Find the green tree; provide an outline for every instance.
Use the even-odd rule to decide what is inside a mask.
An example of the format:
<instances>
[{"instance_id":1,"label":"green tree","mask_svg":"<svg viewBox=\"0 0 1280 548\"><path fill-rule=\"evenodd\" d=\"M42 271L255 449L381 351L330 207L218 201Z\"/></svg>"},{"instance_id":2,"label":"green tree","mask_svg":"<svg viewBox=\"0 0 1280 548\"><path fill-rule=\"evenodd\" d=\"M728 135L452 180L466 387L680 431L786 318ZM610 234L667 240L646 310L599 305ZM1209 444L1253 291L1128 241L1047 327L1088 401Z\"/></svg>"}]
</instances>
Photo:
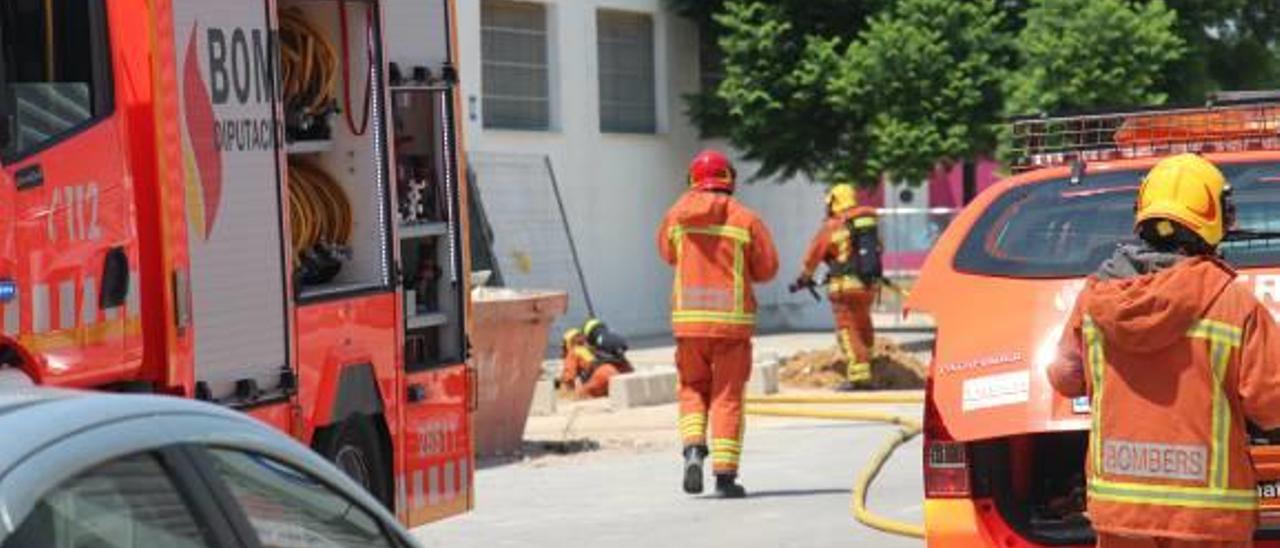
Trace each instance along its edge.
<instances>
[{"instance_id":1,"label":"green tree","mask_svg":"<svg viewBox=\"0 0 1280 548\"><path fill-rule=\"evenodd\" d=\"M724 75L711 102L695 103L694 118L706 122L707 105L722 105L729 140L762 166L758 176L803 174L828 181L845 180L872 186L886 170L905 180L922 180L939 161L958 161L992 148L991 121L1000 109L1000 73L1007 49L998 29L1002 19L991 0L960 3L943 0L903 0L887 12L863 20L867 27L854 36L827 21L818 25L822 10L807 4L803 11L790 8L783 2L729 0L714 18L721 32L718 44L724 55Z\"/></svg>"},{"instance_id":2,"label":"green tree","mask_svg":"<svg viewBox=\"0 0 1280 548\"><path fill-rule=\"evenodd\" d=\"M867 114L865 132L871 146L864 163L847 162L837 166L839 175L874 185L879 174L888 173L900 181L924 181L939 163L947 164L974 159L995 149L994 123L1004 104L1001 91L1010 52L1007 36L1001 32L1003 17L991 0L956 2L948 0L902 0L889 12L876 17L845 54L840 65L839 77L829 81L828 100L840 113Z\"/></svg>"},{"instance_id":3,"label":"green tree","mask_svg":"<svg viewBox=\"0 0 1280 548\"><path fill-rule=\"evenodd\" d=\"M828 79L838 73L840 58L837 50L844 40L806 33L792 22L787 8L774 2L730 0L714 18L722 30L718 44L723 52L724 76L714 94L727 121L725 136L750 159L760 163L759 177L790 176L799 173L815 176L827 171L835 155L844 154L849 132L859 130L859 120L836 115L827 99ZM714 111L693 109L695 119Z\"/></svg>"},{"instance_id":4,"label":"green tree","mask_svg":"<svg viewBox=\"0 0 1280 548\"><path fill-rule=\"evenodd\" d=\"M709 45L722 77L688 99L690 117L710 135L724 136L762 166L757 175L764 177L804 174L826 181L841 179L872 185L885 171L902 180L921 180L935 164L966 160L992 151L1005 115L1202 101L1207 90L1280 88L1280 2L1247 0L965 0L666 0L673 9L701 23L704 45Z\"/></svg>"},{"instance_id":5,"label":"green tree","mask_svg":"<svg viewBox=\"0 0 1280 548\"><path fill-rule=\"evenodd\" d=\"M1186 44L1186 54L1166 67L1164 78L1171 102L1190 104L1202 102L1207 92L1222 90L1272 89L1280 87L1280 54L1276 47L1280 34L1280 4L1272 1L1240 0L1164 0L1178 14L1176 31Z\"/></svg>"},{"instance_id":6,"label":"green tree","mask_svg":"<svg viewBox=\"0 0 1280 548\"><path fill-rule=\"evenodd\" d=\"M1163 104L1169 97L1162 85L1166 67L1180 59L1185 50L1184 42L1175 30L1178 15L1159 0L1136 6L1124 0L1036 0L1025 14L1026 23L1016 42L1018 68L1009 77L1008 112L1016 114Z\"/></svg>"}]
</instances>

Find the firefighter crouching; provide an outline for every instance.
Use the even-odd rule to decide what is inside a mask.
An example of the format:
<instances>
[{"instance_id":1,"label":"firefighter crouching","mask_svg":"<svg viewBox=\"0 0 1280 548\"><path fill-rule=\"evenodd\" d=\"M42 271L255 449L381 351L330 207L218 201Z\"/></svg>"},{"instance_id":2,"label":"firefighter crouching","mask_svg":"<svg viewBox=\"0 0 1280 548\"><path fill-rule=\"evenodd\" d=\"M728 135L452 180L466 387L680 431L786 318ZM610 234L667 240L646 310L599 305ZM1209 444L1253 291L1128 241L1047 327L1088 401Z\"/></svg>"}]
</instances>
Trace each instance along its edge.
<instances>
[{"instance_id":1,"label":"firefighter crouching","mask_svg":"<svg viewBox=\"0 0 1280 548\"><path fill-rule=\"evenodd\" d=\"M633 369L626 357L627 344L624 339L611 331L602 321L593 318L587 321L583 328L570 328L563 336L563 369L559 380L561 389L583 399L608 396L610 378L621 374L630 373Z\"/></svg>"},{"instance_id":2,"label":"firefighter crouching","mask_svg":"<svg viewBox=\"0 0 1280 548\"><path fill-rule=\"evenodd\" d=\"M871 312L883 274L881 263L882 248L879 237L875 210L858 204L855 187L848 184L837 184L826 193L827 217L808 248L801 274L791 287L793 291L815 285L814 275L820 264L826 263L828 296L835 319L837 339L847 366L847 379L838 389L846 391L864 387L872 381L871 363L874 334Z\"/></svg>"},{"instance_id":3,"label":"firefighter crouching","mask_svg":"<svg viewBox=\"0 0 1280 548\"><path fill-rule=\"evenodd\" d=\"M703 492L703 461L708 454L707 425L710 416L711 443L710 450L718 495L737 499L747 493L736 481L743 440L743 395L751 371L756 305L752 284L770 281L778 270L778 258L770 233L756 214L732 198L736 179L734 168L723 154L707 150L696 157L689 170L690 190L670 209L657 232L659 255L676 270L672 298L672 325L677 344L676 361L680 383L680 408L679 427L684 449L684 491L691 494Z\"/></svg>"},{"instance_id":4,"label":"firefighter crouching","mask_svg":"<svg viewBox=\"0 0 1280 548\"><path fill-rule=\"evenodd\" d=\"M1187 154L1163 159L1146 177L1138 192L1135 228L1142 243L1122 246L1087 282L1063 334L1059 357L1048 372L1055 389L1068 397L1091 396L1093 419L1086 463L1089 514L1101 546L1249 546L1257 524L1257 497L1245 421L1269 430L1280 427L1280 335L1270 314L1244 286L1233 283L1235 272L1217 258L1217 248L1234 215L1225 178L1217 168L1199 156Z\"/></svg>"}]
</instances>

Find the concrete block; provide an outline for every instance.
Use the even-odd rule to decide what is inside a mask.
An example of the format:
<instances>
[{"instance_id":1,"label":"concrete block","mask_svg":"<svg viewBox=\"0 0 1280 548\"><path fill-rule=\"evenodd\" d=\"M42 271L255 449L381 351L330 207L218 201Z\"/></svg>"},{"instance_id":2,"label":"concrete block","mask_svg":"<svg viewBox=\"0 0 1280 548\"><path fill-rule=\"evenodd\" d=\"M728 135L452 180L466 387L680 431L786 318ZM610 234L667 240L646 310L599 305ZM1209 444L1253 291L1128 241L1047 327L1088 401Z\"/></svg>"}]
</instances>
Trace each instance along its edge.
<instances>
[{"instance_id":1,"label":"concrete block","mask_svg":"<svg viewBox=\"0 0 1280 548\"><path fill-rule=\"evenodd\" d=\"M557 395L554 383L550 378L542 378L536 383L531 404L530 411L530 416L545 416L556 414Z\"/></svg>"},{"instance_id":2,"label":"concrete block","mask_svg":"<svg viewBox=\"0 0 1280 548\"><path fill-rule=\"evenodd\" d=\"M758 362L753 365L753 369L751 377L747 386L747 393L753 395L770 395L778 393L779 389L779 363L775 360L764 362Z\"/></svg>"},{"instance_id":3,"label":"concrete block","mask_svg":"<svg viewBox=\"0 0 1280 548\"><path fill-rule=\"evenodd\" d=\"M616 409L628 409L638 407L663 405L675 402L677 394L677 375L674 368L662 367L648 369L614 377L610 381L609 391L611 406Z\"/></svg>"}]
</instances>

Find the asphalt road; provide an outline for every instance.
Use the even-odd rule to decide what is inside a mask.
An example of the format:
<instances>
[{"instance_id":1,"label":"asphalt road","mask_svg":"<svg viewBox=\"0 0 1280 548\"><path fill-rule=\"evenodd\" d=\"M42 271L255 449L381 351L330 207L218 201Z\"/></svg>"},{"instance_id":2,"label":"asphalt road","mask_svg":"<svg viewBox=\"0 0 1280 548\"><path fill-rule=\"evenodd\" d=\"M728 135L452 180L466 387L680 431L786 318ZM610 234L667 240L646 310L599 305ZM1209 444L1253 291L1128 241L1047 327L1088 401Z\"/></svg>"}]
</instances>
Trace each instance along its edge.
<instances>
[{"instance_id":1,"label":"asphalt road","mask_svg":"<svg viewBox=\"0 0 1280 548\"><path fill-rule=\"evenodd\" d=\"M733 501L686 497L679 489L679 459L672 451L622 452L552 459L481 469L477 479L477 509L469 514L414 531L426 547L551 546L558 547L596 545L618 548L662 546L699 547L760 547L875 546L879 548L921 546L921 541L887 535L859 525L849 517L850 491L855 476L892 431L890 426L750 419L741 479L752 495L745 500ZM884 516L917 523L922 519L920 466L921 446L918 438L898 451L881 475L871 495L870 506Z\"/></svg>"}]
</instances>

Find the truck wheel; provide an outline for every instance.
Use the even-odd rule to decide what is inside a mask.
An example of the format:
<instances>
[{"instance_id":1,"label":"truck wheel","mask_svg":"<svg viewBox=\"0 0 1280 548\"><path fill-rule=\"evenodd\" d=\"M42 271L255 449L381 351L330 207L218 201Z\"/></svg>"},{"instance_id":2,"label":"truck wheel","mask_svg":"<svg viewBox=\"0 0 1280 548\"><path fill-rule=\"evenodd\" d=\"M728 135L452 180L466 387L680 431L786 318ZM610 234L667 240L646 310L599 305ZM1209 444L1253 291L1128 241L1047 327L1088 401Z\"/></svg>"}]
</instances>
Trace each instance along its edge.
<instances>
[{"instance_id":1,"label":"truck wheel","mask_svg":"<svg viewBox=\"0 0 1280 548\"><path fill-rule=\"evenodd\" d=\"M390 509L390 486L387 454L371 418L359 415L355 415L343 421L318 430L313 441L313 448L328 459Z\"/></svg>"}]
</instances>

